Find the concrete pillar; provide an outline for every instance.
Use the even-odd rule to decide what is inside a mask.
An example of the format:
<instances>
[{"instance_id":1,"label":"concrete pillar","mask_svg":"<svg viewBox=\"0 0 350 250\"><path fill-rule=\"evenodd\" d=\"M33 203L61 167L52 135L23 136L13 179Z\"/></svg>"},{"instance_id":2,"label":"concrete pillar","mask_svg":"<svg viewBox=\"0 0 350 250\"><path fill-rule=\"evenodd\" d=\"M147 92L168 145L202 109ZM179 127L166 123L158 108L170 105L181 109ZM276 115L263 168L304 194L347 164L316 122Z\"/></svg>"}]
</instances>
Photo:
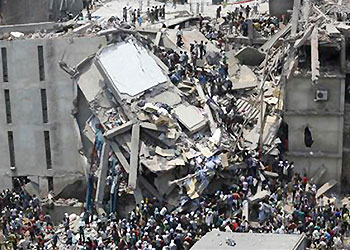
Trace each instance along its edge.
<instances>
[{"instance_id":1,"label":"concrete pillar","mask_svg":"<svg viewBox=\"0 0 350 250\"><path fill-rule=\"evenodd\" d=\"M98 203L102 203L104 194L104 191L106 183L106 177L108 169L108 157L110 149L110 145L108 140L105 140L104 144L103 145L100 160L100 167L99 165L100 173L98 179L95 201Z\"/></svg>"},{"instance_id":2,"label":"concrete pillar","mask_svg":"<svg viewBox=\"0 0 350 250\"><path fill-rule=\"evenodd\" d=\"M137 178L139 161L139 155L140 135L140 125L139 123L135 123L132 128L131 142L131 146L130 165L130 170L129 174L128 185L132 190L136 189Z\"/></svg>"}]
</instances>

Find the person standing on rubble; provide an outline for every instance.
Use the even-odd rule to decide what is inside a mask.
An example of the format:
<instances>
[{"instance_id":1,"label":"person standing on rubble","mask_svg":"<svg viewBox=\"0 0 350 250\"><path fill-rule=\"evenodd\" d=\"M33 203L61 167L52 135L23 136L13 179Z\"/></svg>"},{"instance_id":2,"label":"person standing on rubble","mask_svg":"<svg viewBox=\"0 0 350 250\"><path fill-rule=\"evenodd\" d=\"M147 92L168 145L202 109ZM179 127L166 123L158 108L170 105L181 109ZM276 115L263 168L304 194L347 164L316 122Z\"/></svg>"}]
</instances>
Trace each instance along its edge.
<instances>
[{"instance_id":1,"label":"person standing on rubble","mask_svg":"<svg viewBox=\"0 0 350 250\"><path fill-rule=\"evenodd\" d=\"M79 229L79 236L81 241L84 242L85 242L85 230L84 226L82 222L80 222Z\"/></svg>"},{"instance_id":2,"label":"person standing on rubble","mask_svg":"<svg viewBox=\"0 0 350 250\"><path fill-rule=\"evenodd\" d=\"M126 22L127 22L127 7L125 7L127 6L123 7L123 21Z\"/></svg>"},{"instance_id":3,"label":"person standing on rubble","mask_svg":"<svg viewBox=\"0 0 350 250\"><path fill-rule=\"evenodd\" d=\"M150 20L151 24L153 24L155 19L154 16L155 18L155 13L153 8L152 6L150 13Z\"/></svg>"},{"instance_id":4,"label":"person standing on rubble","mask_svg":"<svg viewBox=\"0 0 350 250\"><path fill-rule=\"evenodd\" d=\"M172 0L173 5L172 6L175 10L176 8L176 1L178 0Z\"/></svg>"},{"instance_id":5,"label":"person standing on rubble","mask_svg":"<svg viewBox=\"0 0 350 250\"><path fill-rule=\"evenodd\" d=\"M141 15L137 18L138 24L140 27L141 27L143 20L142 16Z\"/></svg>"},{"instance_id":6,"label":"person standing on rubble","mask_svg":"<svg viewBox=\"0 0 350 250\"><path fill-rule=\"evenodd\" d=\"M155 18L155 21L159 21L159 11L158 6L155 6L154 14Z\"/></svg>"},{"instance_id":7,"label":"person standing on rubble","mask_svg":"<svg viewBox=\"0 0 350 250\"><path fill-rule=\"evenodd\" d=\"M203 24L204 19L202 15L199 13L199 31L202 32Z\"/></svg>"},{"instance_id":8,"label":"person standing on rubble","mask_svg":"<svg viewBox=\"0 0 350 250\"><path fill-rule=\"evenodd\" d=\"M249 5L247 5L245 9L246 14L246 18L249 18L250 11L251 9Z\"/></svg>"},{"instance_id":9,"label":"person standing on rubble","mask_svg":"<svg viewBox=\"0 0 350 250\"><path fill-rule=\"evenodd\" d=\"M131 13L131 19L134 26L136 23L136 10L134 9Z\"/></svg>"},{"instance_id":10,"label":"person standing on rubble","mask_svg":"<svg viewBox=\"0 0 350 250\"><path fill-rule=\"evenodd\" d=\"M222 11L221 6L219 6L216 11L216 20L218 20L221 16L221 9Z\"/></svg>"},{"instance_id":11,"label":"person standing on rubble","mask_svg":"<svg viewBox=\"0 0 350 250\"><path fill-rule=\"evenodd\" d=\"M178 47L182 47L183 44L182 40L183 34L183 32L180 26L179 28L176 34L177 34L177 45Z\"/></svg>"},{"instance_id":12,"label":"person standing on rubble","mask_svg":"<svg viewBox=\"0 0 350 250\"><path fill-rule=\"evenodd\" d=\"M165 21L165 3L162 8L162 17Z\"/></svg>"}]
</instances>

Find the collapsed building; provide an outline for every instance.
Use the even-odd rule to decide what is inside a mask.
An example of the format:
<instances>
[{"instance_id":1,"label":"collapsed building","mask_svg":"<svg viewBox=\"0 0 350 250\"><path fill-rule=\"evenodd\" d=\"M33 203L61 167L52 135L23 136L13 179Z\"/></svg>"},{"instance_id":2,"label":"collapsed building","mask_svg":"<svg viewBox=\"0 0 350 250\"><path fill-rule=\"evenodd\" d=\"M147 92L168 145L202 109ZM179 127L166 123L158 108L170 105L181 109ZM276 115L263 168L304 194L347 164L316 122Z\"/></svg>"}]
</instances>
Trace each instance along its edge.
<instances>
[{"instance_id":1,"label":"collapsed building","mask_svg":"<svg viewBox=\"0 0 350 250\"><path fill-rule=\"evenodd\" d=\"M12 1L4 0L0 0L0 12L1 16L0 20L0 24L3 25L27 24L32 23L48 22L57 21L61 19L66 19L68 15L76 16L83 8L83 1L71 0L48 0L10 0Z\"/></svg>"},{"instance_id":2,"label":"collapsed building","mask_svg":"<svg viewBox=\"0 0 350 250\"><path fill-rule=\"evenodd\" d=\"M283 106L274 95L277 85L264 85L249 67L238 64L234 57L230 64L236 69L231 73L232 87L226 87L224 95L208 97L208 89L200 84L197 79L188 79L174 85L168 76L169 70L165 64L150 51L152 42L134 32L120 29L105 30L98 33L107 37L109 44L94 55L74 67L63 67L73 78L79 89L76 113L86 157L92 155L90 163L90 174L98 177L95 198L98 205L107 205L107 211L118 209L116 199L123 199L128 194L133 194L135 203L139 203L146 197L154 197L160 201L166 201L169 206L174 208L181 204L190 204L189 200L197 198L208 189L212 192L222 185L231 185L232 171L248 167L243 159L245 150L255 151L260 145L262 149L273 157L278 155L277 146L280 140L276 137L281 117L277 109ZM216 55L220 59L212 61L219 63L221 57L216 48L210 43L207 57L203 61L211 61ZM161 38L156 38L161 44L173 46L166 30ZM122 201L125 210L128 204L134 208L134 202ZM230 112L233 99L236 104L235 112ZM183 40L188 42L187 47L195 38ZM267 122L263 124L266 114Z\"/></svg>"}]
</instances>

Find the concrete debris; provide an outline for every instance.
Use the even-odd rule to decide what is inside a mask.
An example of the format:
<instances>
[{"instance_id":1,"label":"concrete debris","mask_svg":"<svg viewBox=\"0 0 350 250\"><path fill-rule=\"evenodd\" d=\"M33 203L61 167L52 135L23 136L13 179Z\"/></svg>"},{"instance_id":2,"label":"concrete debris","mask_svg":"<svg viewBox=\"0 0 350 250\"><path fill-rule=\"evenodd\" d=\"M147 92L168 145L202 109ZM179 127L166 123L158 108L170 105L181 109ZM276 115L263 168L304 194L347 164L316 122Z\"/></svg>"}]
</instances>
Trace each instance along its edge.
<instances>
[{"instance_id":1,"label":"concrete debris","mask_svg":"<svg viewBox=\"0 0 350 250\"><path fill-rule=\"evenodd\" d=\"M320 187L317 191L316 195L316 199L318 198L329 190L337 184L337 181L335 180L331 180L329 181Z\"/></svg>"},{"instance_id":2,"label":"concrete debris","mask_svg":"<svg viewBox=\"0 0 350 250\"><path fill-rule=\"evenodd\" d=\"M87 181L85 211L81 218L77 215L65 216L65 225L59 231L68 238L69 229L89 228L87 235L96 238L113 231L113 244L120 241L118 246L104 248L108 238L101 240L101 249L122 249L133 248L146 249L146 243L172 245L172 249L188 249L211 228L236 232L271 232L282 234L315 229L304 225L306 209L329 200L335 204L339 200L324 195L340 181L334 179L318 187L329 172L324 164L309 181L306 174L302 178L293 165L309 174L307 167L284 159L289 156L297 160L301 157L316 157L311 150L293 152L288 143L296 139L287 135L300 130L291 123L288 131L287 117L299 115L298 110L285 112L284 101L292 80L299 89L307 89L306 84L300 88L298 80L301 76L316 84L324 78L320 66L331 69L333 50L329 57L323 55L326 43L339 52L350 26L335 22L313 3L306 1L294 0L293 12L279 19L259 12L257 6L238 7L222 15L220 5L216 11L216 18L171 10L166 6L146 11L136 10L128 5L122 8L123 17L98 18L103 9L109 14L117 0L106 3L91 16L89 5L82 19L75 17L46 32L3 32L0 37L4 40L50 38L61 36L98 36L105 41L94 54L75 66L66 62L63 56L58 65L74 85L75 99L72 113L80 133L80 152L89 166L85 169ZM53 185L45 178L39 177L37 183L33 181L22 185L29 195L47 196L48 207L59 205L52 194L41 188ZM101 219L103 214L118 215L119 221L103 231L99 221L88 228L89 214L95 209ZM316 90L317 96L309 106L319 105L328 110L327 100L327 90ZM142 231L137 237L133 227L155 229L149 235ZM173 231L180 237L184 231L187 239L180 242L173 238ZM64 205L83 205L73 200L64 200ZM226 240L227 245L235 247L234 240ZM168 235L155 238L162 231ZM325 151L316 153L326 158ZM350 204L349 199L344 199L343 204ZM177 226L171 230L168 223ZM306 127L313 131L312 123ZM128 223L128 219L141 223ZM312 121L305 112L305 119ZM203 220L203 227L196 227Z\"/></svg>"},{"instance_id":3,"label":"concrete debris","mask_svg":"<svg viewBox=\"0 0 350 250\"><path fill-rule=\"evenodd\" d=\"M256 87L258 83L257 78L253 71L248 67L244 65L240 68L239 78L237 79L232 79L233 84L232 89L236 90L245 89L249 89L254 88Z\"/></svg>"},{"instance_id":4,"label":"concrete debris","mask_svg":"<svg viewBox=\"0 0 350 250\"><path fill-rule=\"evenodd\" d=\"M193 106L186 106L182 104L181 104L174 109L175 114L177 117L180 123L192 134L197 132L205 127L207 123L207 121L203 115L201 113L199 109Z\"/></svg>"},{"instance_id":5,"label":"concrete debris","mask_svg":"<svg viewBox=\"0 0 350 250\"><path fill-rule=\"evenodd\" d=\"M251 66L256 66L261 64L265 58L265 54L261 52L257 49L250 47L244 47L236 53L235 57L239 60L241 64Z\"/></svg>"}]
</instances>

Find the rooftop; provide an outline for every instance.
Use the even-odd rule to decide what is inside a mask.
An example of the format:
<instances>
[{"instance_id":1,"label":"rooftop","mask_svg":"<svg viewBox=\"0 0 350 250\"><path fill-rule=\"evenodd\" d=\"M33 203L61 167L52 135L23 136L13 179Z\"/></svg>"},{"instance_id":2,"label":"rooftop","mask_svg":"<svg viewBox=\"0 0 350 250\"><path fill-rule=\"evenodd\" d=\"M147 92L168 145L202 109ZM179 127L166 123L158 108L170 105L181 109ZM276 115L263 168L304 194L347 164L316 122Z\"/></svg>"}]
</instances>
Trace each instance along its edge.
<instances>
[{"instance_id":1,"label":"rooftop","mask_svg":"<svg viewBox=\"0 0 350 250\"><path fill-rule=\"evenodd\" d=\"M303 235L281 234L270 234L248 233L241 233L221 232L218 230L214 230L208 233L191 248L193 250L225 250L258 250L279 250L306 249L303 247L305 236Z\"/></svg>"}]
</instances>

